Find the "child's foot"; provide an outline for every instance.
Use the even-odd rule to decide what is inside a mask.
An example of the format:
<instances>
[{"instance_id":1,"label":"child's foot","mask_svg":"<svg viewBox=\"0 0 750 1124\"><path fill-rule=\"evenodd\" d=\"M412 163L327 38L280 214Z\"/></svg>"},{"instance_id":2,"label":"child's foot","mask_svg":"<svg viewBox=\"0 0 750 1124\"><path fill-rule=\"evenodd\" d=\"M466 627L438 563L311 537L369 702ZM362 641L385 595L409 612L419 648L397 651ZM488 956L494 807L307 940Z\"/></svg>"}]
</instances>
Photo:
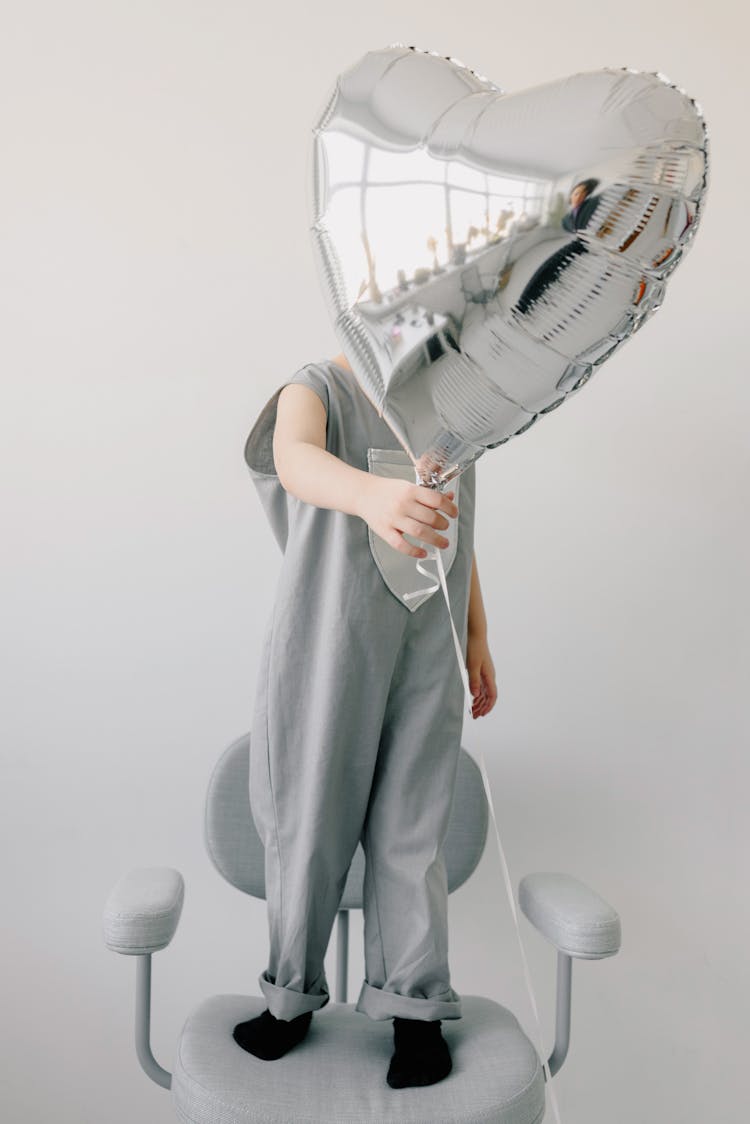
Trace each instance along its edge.
<instances>
[{"instance_id":1,"label":"child's foot","mask_svg":"<svg viewBox=\"0 0 750 1124\"><path fill-rule=\"evenodd\" d=\"M260 1016L239 1024L233 1029L233 1038L243 1049L259 1058L266 1060L274 1060L280 1058L303 1039L307 1033L312 1019L312 1011L305 1012L290 1020L277 1019L267 1008Z\"/></svg>"},{"instance_id":2,"label":"child's foot","mask_svg":"<svg viewBox=\"0 0 750 1124\"><path fill-rule=\"evenodd\" d=\"M425 1021L396 1017L393 1019L395 1051L391 1059L386 1079L390 1087L395 1088L430 1085L439 1081L448 1075L452 1068L452 1060L448 1046L441 1032L441 1020Z\"/></svg>"}]
</instances>

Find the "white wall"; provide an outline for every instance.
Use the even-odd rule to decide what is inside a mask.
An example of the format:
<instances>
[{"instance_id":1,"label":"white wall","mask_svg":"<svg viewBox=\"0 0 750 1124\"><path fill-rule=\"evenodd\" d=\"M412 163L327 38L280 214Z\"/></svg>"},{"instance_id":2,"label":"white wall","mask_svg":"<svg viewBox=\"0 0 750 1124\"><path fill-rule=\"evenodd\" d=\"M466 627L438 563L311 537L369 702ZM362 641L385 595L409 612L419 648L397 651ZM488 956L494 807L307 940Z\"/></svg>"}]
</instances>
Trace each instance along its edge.
<instances>
[{"instance_id":1,"label":"white wall","mask_svg":"<svg viewBox=\"0 0 750 1124\"><path fill-rule=\"evenodd\" d=\"M701 228L656 317L567 405L479 463L477 551L501 696L491 716L466 725L464 742L485 752L513 882L531 870L566 870L587 881L621 911L624 947L614 959L574 965L573 1048L555 1084L565 1124L740 1123L747 1115L738 1045L747 1024L748 987L746 860L748 598L746 312L746 141L745 41L732 0L718 0L702 24L688 5L641 0L608 7L384 2L369 10L335 0L316 7L182 0L119 3L32 1L3 7L0 40L0 267L3 507L2 806L4 996L0 1063L8 1124L124 1124L173 1120L169 1096L140 1073L132 1045L134 961L108 953L100 936L102 907L112 884L132 865L175 865L188 883L183 918L172 946L154 958L153 1052L169 1070L184 1017L207 994L255 994L267 952L265 905L224 885L202 848L203 801L208 778L222 749L249 727L262 620L280 558L243 463L244 436L271 392L302 363L339 352L314 272L305 207L305 155L309 126L331 80L366 51L398 40L453 55L510 90L608 64L661 71L701 102L712 144L711 185ZM452 981L460 993L483 993L514 1009L530 1034L535 1028L493 835L474 878L451 898ZM553 1039L554 951L520 918L548 1043ZM362 981L361 919L353 924L350 999Z\"/></svg>"}]
</instances>

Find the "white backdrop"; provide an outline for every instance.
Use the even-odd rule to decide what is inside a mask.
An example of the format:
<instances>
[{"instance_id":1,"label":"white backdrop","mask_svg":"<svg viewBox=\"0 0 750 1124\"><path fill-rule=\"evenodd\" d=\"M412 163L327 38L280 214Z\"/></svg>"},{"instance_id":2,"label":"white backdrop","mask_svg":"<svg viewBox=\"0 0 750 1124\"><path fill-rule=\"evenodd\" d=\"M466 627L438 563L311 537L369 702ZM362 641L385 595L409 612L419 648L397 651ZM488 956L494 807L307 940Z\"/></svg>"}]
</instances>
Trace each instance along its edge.
<instances>
[{"instance_id":1,"label":"white backdrop","mask_svg":"<svg viewBox=\"0 0 750 1124\"><path fill-rule=\"evenodd\" d=\"M489 717L465 723L464 744L484 751L514 884L529 870L567 870L600 891L621 913L624 945L616 958L574 964L572 1046L555 1084L565 1124L744 1124L748 1116L740 1052L749 999L747 890L748 462L745 338L746 135L745 40L732 0L718 0L704 25L683 4L642 1L608 7L382 2L371 12L337 0L313 8L231 1L3 3L0 33L0 358L2 362L2 809L4 993L0 1063L7 1124L156 1124L174 1119L168 1096L140 1072L133 1048L134 962L104 949L100 914L113 883L132 865L169 865L181 870L188 884L182 920L172 946L154 957L153 1053L171 1071L178 1034L190 1009L209 994L254 994L268 952L265 905L226 886L203 851L203 803L209 775L225 746L249 729L260 637L280 558L243 462L245 434L270 394L301 364L339 352L315 275L307 228L305 158L309 127L333 77L367 51L398 40L455 56L509 90L608 65L662 71L702 104L711 139L711 183L702 226L656 317L568 404L478 463L477 555L501 697ZM532 1036L535 1028L493 835L474 878L451 897L452 983L460 993L487 995L512 1008ZM555 951L520 917L549 1047L553 1038ZM361 916L352 927L350 1001L362 979ZM333 984L335 938L327 962Z\"/></svg>"}]
</instances>

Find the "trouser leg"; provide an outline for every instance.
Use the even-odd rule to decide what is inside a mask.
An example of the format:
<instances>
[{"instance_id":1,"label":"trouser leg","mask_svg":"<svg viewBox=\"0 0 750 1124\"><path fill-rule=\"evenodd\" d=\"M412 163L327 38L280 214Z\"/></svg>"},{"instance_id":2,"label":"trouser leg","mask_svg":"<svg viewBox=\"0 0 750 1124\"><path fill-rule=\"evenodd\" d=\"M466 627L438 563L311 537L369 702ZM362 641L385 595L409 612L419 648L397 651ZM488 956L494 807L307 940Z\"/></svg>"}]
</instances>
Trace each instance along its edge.
<instances>
[{"instance_id":1,"label":"trouser leg","mask_svg":"<svg viewBox=\"0 0 750 1124\"><path fill-rule=\"evenodd\" d=\"M293 687L272 660L259 685L250 747L250 794L253 817L265 848L265 875L270 944L268 967L257 980L273 1015L284 1020L323 1006L331 999L323 963L349 869L366 814L390 674L375 674L355 658L341 660L324 671L307 661L308 681L292 678Z\"/></svg>"},{"instance_id":2,"label":"trouser leg","mask_svg":"<svg viewBox=\"0 0 750 1124\"><path fill-rule=\"evenodd\" d=\"M444 632L436 627L432 648L423 630L405 638L391 688L362 839L366 860L364 888L366 977L355 1008L375 1019L399 1017L430 1020L461 1017L460 997L451 986L448 959L448 889L442 846L447 832L459 758L464 695L446 615ZM427 603L424 609L444 610L446 606Z\"/></svg>"}]
</instances>

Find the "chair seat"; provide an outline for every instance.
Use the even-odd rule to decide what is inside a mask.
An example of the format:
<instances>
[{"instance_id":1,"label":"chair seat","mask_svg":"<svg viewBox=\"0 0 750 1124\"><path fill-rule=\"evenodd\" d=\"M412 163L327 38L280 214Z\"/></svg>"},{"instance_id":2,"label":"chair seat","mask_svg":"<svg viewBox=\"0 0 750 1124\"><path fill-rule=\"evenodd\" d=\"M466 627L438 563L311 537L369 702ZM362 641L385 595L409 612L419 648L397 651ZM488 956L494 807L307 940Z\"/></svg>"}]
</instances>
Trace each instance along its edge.
<instances>
[{"instance_id":1,"label":"chair seat","mask_svg":"<svg viewBox=\"0 0 750 1124\"><path fill-rule=\"evenodd\" d=\"M179 1041L172 1082L173 1106L183 1124L436 1124L540 1124L545 1110L545 1075L536 1050L510 1011L486 997L461 995L462 1018L442 1021L442 1030L453 1057L453 1069L445 1079L430 1086L391 1090L385 1078L393 1047L393 1021L373 1020L350 1004L330 1002L315 1012L306 1038L281 1059L266 1061L247 1053L231 1038L234 1025L260 1014L267 1005L264 997L220 995L205 1000L187 1018Z\"/></svg>"}]
</instances>

